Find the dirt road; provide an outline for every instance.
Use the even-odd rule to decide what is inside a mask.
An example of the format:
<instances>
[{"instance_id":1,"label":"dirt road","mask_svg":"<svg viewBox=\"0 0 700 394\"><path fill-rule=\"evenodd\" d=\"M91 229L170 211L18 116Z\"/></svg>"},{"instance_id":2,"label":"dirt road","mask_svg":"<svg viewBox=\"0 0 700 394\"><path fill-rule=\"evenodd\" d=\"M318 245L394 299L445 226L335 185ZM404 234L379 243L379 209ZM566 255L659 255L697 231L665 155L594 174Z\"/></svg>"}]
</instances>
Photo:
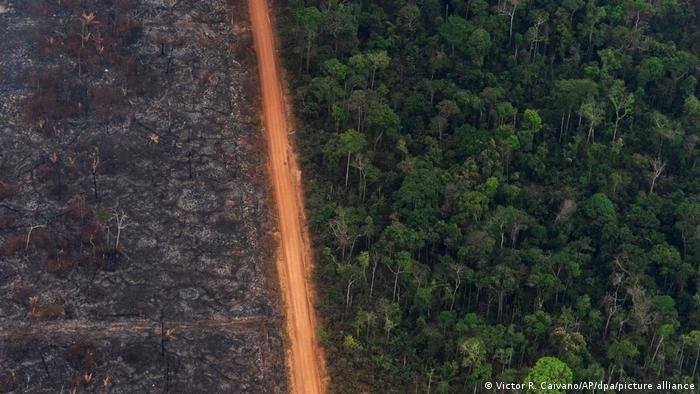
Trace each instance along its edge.
<instances>
[{"instance_id":1,"label":"dirt road","mask_svg":"<svg viewBox=\"0 0 700 394\"><path fill-rule=\"evenodd\" d=\"M281 253L276 264L286 308L286 317L291 346L287 360L291 380L290 385L292 392L308 394L325 392L323 359L318 343L309 274L311 261L309 245L305 241L306 229L296 156L289 143L288 137L289 125L287 120L282 86L280 80L273 33L268 6L266 0L248 0L248 4L259 69L264 115L265 130L268 143L270 167L278 216L281 242Z\"/></svg>"}]
</instances>

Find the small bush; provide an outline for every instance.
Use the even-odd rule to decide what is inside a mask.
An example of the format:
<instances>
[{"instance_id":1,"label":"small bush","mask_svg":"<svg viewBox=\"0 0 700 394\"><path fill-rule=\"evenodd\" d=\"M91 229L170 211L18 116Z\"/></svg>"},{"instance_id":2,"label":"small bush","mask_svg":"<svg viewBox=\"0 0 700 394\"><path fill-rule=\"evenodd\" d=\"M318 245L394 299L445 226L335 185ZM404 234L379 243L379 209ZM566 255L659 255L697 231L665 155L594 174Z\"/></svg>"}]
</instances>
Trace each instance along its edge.
<instances>
[{"instance_id":1,"label":"small bush","mask_svg":"<svg viewBox=\"0 0 700 394\"><path fill-rule=\"evenodd\" d=\"M52 320L61 317L65 315L65 308L52 293L41 293L36 296L31 297L28 299L29 303L29 317L33 320Z\"/></svg>"}]
</instances>

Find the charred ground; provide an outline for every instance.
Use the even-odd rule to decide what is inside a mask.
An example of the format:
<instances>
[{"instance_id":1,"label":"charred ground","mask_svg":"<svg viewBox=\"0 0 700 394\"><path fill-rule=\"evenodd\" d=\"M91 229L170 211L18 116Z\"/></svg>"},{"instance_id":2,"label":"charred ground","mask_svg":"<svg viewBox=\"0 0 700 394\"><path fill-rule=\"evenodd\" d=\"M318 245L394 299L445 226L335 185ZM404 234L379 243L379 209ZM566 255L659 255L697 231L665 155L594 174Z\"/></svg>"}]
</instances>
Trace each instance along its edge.
<instances>
[{"instance_id":1,"label":"charred ground","mask_svg":"<svg viewBox=\"0 0 700 394\"><path fill-rule=\"evenodd\" d=\"M189 1L127 0L36 0L0 2L0 187L0 392L108 391L113 392L282 392L286 384L279 311L267 272L272 265L270 214L258 132L249 111L251 78L246 61L250 54L250 39L244 27L242 9L223 0Z\"/></svg>"}]
</instances>

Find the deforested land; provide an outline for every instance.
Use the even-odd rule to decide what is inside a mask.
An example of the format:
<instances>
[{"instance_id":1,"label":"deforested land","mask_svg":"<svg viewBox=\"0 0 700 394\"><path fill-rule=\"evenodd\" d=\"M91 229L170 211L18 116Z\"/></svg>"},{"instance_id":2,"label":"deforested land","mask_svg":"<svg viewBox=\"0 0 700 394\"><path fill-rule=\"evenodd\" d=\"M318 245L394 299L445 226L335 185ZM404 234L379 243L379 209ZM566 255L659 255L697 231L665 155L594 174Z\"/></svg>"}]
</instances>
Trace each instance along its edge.
<instances>
[{"instance_id":1,"label":"deforested land","mask_svg":"<svg viewBox=\"0 0 700 394\"><path fill-rule=\"evenodd\" d=\"M284 332L274 282L274 240L270 198L255 99L257 80L251 64L253 53L245 6L221 0L194 1L122 0L32 0L0 2L0 272L0 392L284 392L288 388L284 364Z\"/></svg>"}]
</instances>

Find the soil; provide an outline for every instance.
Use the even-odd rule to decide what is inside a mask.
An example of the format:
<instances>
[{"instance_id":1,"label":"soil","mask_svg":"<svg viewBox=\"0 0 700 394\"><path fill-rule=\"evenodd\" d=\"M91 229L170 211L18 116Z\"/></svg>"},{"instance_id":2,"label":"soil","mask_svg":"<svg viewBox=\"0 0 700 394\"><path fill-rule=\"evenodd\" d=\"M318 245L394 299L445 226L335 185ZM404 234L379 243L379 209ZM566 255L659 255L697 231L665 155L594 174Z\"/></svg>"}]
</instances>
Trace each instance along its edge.
<instances>
[{"instance_id":1,"label":"soil","mask_svg":"<svg viewBox=\"0 0 700 394\"><path fill-rule=\"evenodd\" d=\"M299 393L325 393L325 371L322 354L316 333L316 323L311 282L311 254L305 218L300 180L301 176L295 153L290 144L288 134L292 129L287 119L283 89L280 80L277 55L275 49L275 37L272 29L269 9L265 0L248 0L252 29L257 56L263 104L264 121L269 151L269 165L273 186L280 230L281 250L277 265L285 306L288 333L291 344L288 356L292 391Z\"/></svg>"},{"instance_id":2,"label":"soil","mask_svg":"<svg viewBox=\"0 0 700 394\"><path fill-rule=\"evenodd\" d=\"M0 0L0 159L0 392L187 392L286 392L284 322L277 304L275 277L268 277L274 260L274 221L261 148L265 145L252 110L251 75L246 58L250 56L251 40L241 6L222 0Z\"/></svg>"}]
</instances>

